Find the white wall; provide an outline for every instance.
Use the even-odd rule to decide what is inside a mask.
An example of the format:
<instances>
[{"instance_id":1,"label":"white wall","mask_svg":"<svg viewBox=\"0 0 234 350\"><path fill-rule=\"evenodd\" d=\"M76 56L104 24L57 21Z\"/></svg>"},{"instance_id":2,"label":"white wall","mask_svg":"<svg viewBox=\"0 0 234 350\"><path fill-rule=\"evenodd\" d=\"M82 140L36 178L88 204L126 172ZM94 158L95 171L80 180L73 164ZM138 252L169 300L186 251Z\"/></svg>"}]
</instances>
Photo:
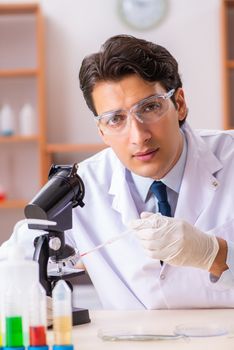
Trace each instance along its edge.
<instances>
[{"instance_id":1,"label":"white wall","mask_svg":"<svg viewBox=\"0 0 234 350\"><path fill-rule=\"evenodd\" d=\"M93 123L91 114L84 103L78 84L78 71L82 58L87 54L97 51L102 43L110 36L121 33L127 33L153 41L167 47L178 60L189 108L189 119L192 126L199 128L222 128L222 93L221 74L222 68L221 63L220 12L221 0L169 0L169 10L167 16L161 24L153 29L143 32L130 29L123 23L118 15L118 0L40 0L46 19L46 56L47 106L49 120L48 127L48 137L51 142L86 142L99 140ZM59 119L61 123L54 123Z\"/></svg>"}]
</instances>

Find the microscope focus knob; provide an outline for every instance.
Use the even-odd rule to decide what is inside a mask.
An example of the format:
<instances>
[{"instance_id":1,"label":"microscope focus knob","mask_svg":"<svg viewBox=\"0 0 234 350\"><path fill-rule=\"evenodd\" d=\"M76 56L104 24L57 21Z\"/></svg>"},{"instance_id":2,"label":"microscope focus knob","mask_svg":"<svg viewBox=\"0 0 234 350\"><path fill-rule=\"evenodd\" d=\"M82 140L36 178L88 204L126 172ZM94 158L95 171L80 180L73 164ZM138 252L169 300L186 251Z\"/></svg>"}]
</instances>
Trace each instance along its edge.
<instances>
[{"instance_id":1,"label":"microscope focus knob","mask_svg":"<svg viewBox=\"0 0 234 350\"><path fill-rule=\"evenodd\" d=\"M59 250L61 247L61 240L57 237L52 237L51 239L50 237L49 244L50 249L54 250L55 251Z\"/></svg>"}]
</instances>

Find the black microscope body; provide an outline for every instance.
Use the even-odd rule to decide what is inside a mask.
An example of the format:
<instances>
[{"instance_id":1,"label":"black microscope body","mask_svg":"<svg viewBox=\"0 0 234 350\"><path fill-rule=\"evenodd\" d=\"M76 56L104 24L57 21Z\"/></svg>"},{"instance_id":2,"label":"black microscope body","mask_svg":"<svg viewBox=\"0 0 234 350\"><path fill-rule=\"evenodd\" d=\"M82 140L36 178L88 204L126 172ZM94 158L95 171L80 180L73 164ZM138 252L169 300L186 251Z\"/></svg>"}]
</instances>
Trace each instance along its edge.
<instances>
[{"instance_id":1,"label":"black microscope body","mask_svg":"<svg viewBox=\"0 0 234 350\"><path fill-rule=\"evenodd\" d=\"M75 269L73 273L67 273L65 267L67 261L73 261L72 259L76 257L76 252L74 248L65 243L65 235L64 231L68 230L72 228L72 209L78 206L83 207L84 205L83 199L85 192L83 181L77 174L78 166L76 163L72 165L53 165L50 170L48 178L48 182L44 185L38 193L26 207L24 211L26 218L48 220L56 222L55 226L49 226L29 224L30 229L42 230L47 232L35 238L34 244L35 248L33 259L39 263L39 276L40 282L45 289L48 296L52 296L52 290L54 286L59 279L64 279L71 286L70 279L84 273L84 271L79 271ZM73 325L81 324L90 322L89 313L87 309L73 309ZM49 260L57 266L57 273L53 275L49 275L48 264Z\"/></svg>"}]
</instances>

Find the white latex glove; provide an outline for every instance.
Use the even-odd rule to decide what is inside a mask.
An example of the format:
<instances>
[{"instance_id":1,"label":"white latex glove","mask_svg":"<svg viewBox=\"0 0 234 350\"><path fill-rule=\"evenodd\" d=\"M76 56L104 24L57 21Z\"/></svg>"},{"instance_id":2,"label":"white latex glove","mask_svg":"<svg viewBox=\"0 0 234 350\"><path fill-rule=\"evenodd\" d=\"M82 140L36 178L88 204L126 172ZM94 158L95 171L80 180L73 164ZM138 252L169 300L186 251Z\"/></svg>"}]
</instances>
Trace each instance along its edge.
<instances>
[{"instance_id":1,"label":"white latex glove","mask_svg":"<svg viewBox=\"0 0 234 350\"><path fill-rule=\"evenodd\" d=\"M52 297L46 296L47 308L47 326L51 326L53 322L53 317L52 302Z\"/></svg>"},{"instance_id":2,"label":"white latex glove","mask_svg":"<svg viewBox=\"0 0 234 350\"><path fill-rule=\"evenodd\" d=\"M219 249L219 244L216 237L211 235L205 234L195 227L183 220L169 217L165 217L160 214L144 213L141 214L141 219L130 221L129 227L134 230L142 245L147 255L154 259L159 259L171 265L180 266L190 266L199 268L209 270L213 263Z\"/></svg>"}]
</instances>

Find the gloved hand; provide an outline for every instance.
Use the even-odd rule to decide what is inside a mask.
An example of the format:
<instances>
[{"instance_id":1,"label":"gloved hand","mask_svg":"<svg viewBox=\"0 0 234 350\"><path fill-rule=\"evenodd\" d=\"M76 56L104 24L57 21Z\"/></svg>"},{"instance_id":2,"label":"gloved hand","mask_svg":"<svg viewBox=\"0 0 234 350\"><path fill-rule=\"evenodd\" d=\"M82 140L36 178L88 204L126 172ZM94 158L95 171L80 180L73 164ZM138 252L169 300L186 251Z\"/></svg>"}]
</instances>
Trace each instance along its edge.
<instances>
[{"instance_id":1,"label":"gloved hand","mask_svg":"<svg viewBox=\"0 0 234 350\"><path fill-rule=\"evenodd\" d=\"M53 322L53 317L52 302L52 297L46 296L47 308L47 326L51 326Z\"/></svg>"},{"instance_id":2,"label":"gloved hand","mask_svg":"<svg viewBox=\"0 0 234 350\"><path fill-rule=\"evenodd\" d=\"M142 245L147 255L154 259L159 259L171 265L180 266L190 266L199 268L209 270L213 263L219 249L219 244L217 238L214 236L203 233L198 229L185 221L180 219L162 216L161 214L154 214L145 212L141 214L141 219L133 220L128 227L134 230Z\"/></svg>"}]
</instances>

